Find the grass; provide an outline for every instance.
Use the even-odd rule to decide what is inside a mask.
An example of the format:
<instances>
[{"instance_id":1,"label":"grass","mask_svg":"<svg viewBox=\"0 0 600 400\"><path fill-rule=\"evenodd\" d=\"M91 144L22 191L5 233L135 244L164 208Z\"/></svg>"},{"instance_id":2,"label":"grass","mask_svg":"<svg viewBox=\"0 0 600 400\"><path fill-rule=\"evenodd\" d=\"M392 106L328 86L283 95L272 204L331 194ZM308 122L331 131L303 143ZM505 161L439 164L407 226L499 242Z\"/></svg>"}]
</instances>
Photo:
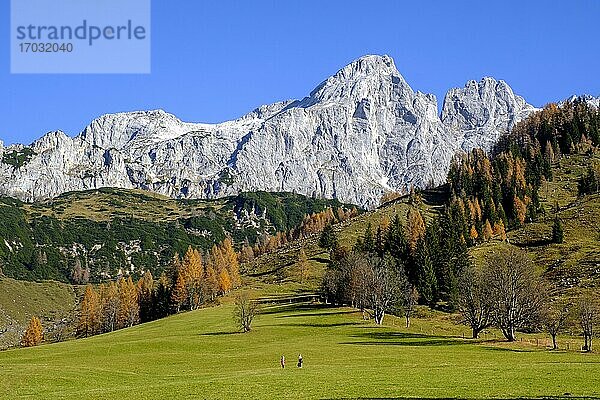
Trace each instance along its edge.
<instances>
[{"instance_id":1,"label":"grass","mask_svg":"<svg viewBox=\"0 0 600 400\"><path fill-rule=\"evenodd\" d=\"M72 320L80 287L49 281L40 283L15 280L8 278L0 278L0 349L16 345L20 340L21 335L25 329L30 318L35 315L42 319L44 326L49 330L60 321L64 319ZM55 331L48 336L52 337Z\"/></svg>"},{"instance_id":2,"label":"grass","mask_svg":"<svg viewBox=\"0 0 600 400\"><path fill-rule=\"evenodd\" d=\"M567 392L574 396L600 396L600 355L572 352L552 352L521 344L507 348L494 342L462 340L465 328L434 318L414 319L410 330L402 328L403 321L387 316L387 326L377 327L370 321L363 321L360 314L345 308L327 308L311 303L286 304L280 301L286 293L271 294L271 303L255 321L253 331L247 334L236 333L231 317L231 304L186 313L127 329L86 339L0 352L0 398L120 399L180 398L318 398L393 397L509 397L563 396ZM304 356L304 369L297 369L294 364L299 353ZM279 358L284 353L289 363L283 371L279 365Z\"/></svg>"}]
</instances>

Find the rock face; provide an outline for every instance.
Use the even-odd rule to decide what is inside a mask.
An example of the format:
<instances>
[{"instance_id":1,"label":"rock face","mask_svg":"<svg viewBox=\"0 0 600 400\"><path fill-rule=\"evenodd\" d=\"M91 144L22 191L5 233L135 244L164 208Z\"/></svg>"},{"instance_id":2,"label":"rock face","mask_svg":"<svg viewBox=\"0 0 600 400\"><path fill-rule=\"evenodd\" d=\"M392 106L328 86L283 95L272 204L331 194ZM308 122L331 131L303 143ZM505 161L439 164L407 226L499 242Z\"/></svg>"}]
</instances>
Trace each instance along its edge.
<instances>
[{"instance_id":1,"label":"rock face","mask_svg":"<svg viewBox=\"0 0 600 400\"><path fill-rule=\"evenodd\" d=\"M527 104L523 98L514 94L511 88L502 80L498 81L489 77L484 77L480 82L470 81L461 89L456 88L448 91L443 104L441 119L445 126L453 132L463 150L468 151L474 148L482 148L487 151L491 149L501 135L511 129L517 122L536 110L533 106Z\"/></svg>"},{"instance_id":2,"label":"rock face","mask_svg":"<svg viewBox=\"0 0 600 400\"><path fill-rule=\"evenodd\" d=\"M106 186L144 189L179 198L213 198L250 190L291 191L311 196L334 198L368 207L376 206L385 191L406 191L413 185L420 188L444 182L450 161L457 151L467 151L474 147L490 148L501 134L534 109L512 91L506 83L485 77L479 84L471 80L463 89L452 89L446 97L440 119L435 96L413 91L397 70L389 56L365 56L351 63L323 82L302 100L282 102L260 107L239 119L218 124L185 123L162 110L105 115L95 120L77 137L71 138L61 132L50 132L29 146L34 153L22 163L0 163L0 193L29 201L53 197L67 191L88 189ZM5 154L25 151L21 144L3 148Z\"/></svg>"}]
</instances>

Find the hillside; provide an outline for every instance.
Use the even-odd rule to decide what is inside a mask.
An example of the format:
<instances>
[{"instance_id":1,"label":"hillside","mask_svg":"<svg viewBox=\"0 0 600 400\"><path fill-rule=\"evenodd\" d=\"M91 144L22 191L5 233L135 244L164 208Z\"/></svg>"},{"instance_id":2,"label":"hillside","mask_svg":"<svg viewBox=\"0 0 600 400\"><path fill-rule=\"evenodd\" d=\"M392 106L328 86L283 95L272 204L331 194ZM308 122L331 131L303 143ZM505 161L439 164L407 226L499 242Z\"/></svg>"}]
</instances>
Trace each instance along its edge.
<instances>
[{"instance_id":1,"label":"hillside","mask_svg":"<svg viewBox=\"0 0 600 400\"><path fill-rule=\"evenodd\" d=\"M243 193L236 196L211 201L193 200L176 200L147 192L104 188L90 191L67 193L51 201L27 204L11 198L0 198L0 269L5 276L19 279L34 280L51 279L64 282L84 283L132 273L136 276L148 269L158 276L175 252L183 254L189 245L206 250L230 235L238 245L245 242L253 245L263 236L291 230L300 226L305 216L331 207L336 208L343 205L335 200L312 199L289 193L269 193L265 192Z\"/></svg>"},{"instance_id":2,"label":"hillside","mask_svg":"<svg viewBox=\"0 0 600 400\"><path fill-rule=\"evenodd\" d=\"M501 247L517 247L525 251L549 280L561 293L571 296L576 295L579 287L600 287L600 195L578 196L577 182L590 164L600 161L600 155L596 153L591 155L578 154L565 156L553 166L553 179L545 183L540 192L540 200L545 212L535 221L507 232L508 242L502 242L499 237L493 237L490 241L478 243L469 250L475 265L483 265L486 255ZM319 287L321 277L329 260L329 253L318 246L318 236L307 239L280 248L277 253L265 255L245 267L252 275L273 282L297 281L296 264L300 247L304 248L309 257L312 280L305 282L305 286L314 290ZM371 224L374 229L384 220L391 221L397 214L404 222L410 207L409 196L405 196L335 226L341 245L351 248L364 233L367 225ZM426 220L439 213L448 199L446 191L442 187L435 190L426 190L420 193L422 201L418 206ZM552 243L552 224L557 215L564 224L564 243ZM558 202L559 210L555 214L554 209Z\"/></svg>"}]
</instances>

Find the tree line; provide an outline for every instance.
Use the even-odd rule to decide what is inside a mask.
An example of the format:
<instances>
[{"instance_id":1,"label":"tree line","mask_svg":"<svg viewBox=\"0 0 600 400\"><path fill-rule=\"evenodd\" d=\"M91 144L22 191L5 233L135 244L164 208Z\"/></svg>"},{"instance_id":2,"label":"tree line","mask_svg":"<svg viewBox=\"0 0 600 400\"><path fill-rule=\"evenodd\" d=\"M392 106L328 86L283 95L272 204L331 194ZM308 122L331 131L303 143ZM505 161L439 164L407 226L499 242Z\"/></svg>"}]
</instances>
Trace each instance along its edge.
<instances>
[{"instance_id":1,"label":"tree line","mask_svg":"<svg viewBox=\"0 0 600 400\"><path fill-rule=\"evenodd\" d=\"M150 271L146 271L136 284L130 276L126 280L123 276L117 280L102 284L96 289L91 285L86 286L80 306L80 314L77 332L79 336L88 336L111 331L160 318L184 310L194 310L241 285L238 256L230 239L226 238L221 244L215 246L204 255L197 249L190 246L182 258L176 253L166 270L156 282Z\"/></svg>"}]
</instances>

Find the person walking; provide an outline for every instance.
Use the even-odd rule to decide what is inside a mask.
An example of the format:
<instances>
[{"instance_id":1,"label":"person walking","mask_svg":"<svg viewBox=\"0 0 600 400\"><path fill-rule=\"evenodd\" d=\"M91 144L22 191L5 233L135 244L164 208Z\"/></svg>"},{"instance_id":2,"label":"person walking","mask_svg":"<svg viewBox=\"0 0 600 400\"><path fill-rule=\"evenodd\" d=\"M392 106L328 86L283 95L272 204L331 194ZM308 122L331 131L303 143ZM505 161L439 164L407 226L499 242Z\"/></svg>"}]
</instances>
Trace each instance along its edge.
<instances>
[{"instance_id":1,"label":"person walking","mask_svg":"<svg viewBox=\"0 0 600 400\"><path fill-rule=\"evenodd\" d=\"M285 368L285 359L284 355L282 355L280 361L281 367L284 368Z\"/></svg>"},{"instance_id":2,"label":"person walking","mask_svg":"<svg viewBox=\"0 0 600 400\"><path fill-rule=\"evenodd\" d=\"M303 355L299 354L298 359L298 365L297 363L298 368L302 368L303 360L302 356Z\"/></svg>"}]
</instances>

